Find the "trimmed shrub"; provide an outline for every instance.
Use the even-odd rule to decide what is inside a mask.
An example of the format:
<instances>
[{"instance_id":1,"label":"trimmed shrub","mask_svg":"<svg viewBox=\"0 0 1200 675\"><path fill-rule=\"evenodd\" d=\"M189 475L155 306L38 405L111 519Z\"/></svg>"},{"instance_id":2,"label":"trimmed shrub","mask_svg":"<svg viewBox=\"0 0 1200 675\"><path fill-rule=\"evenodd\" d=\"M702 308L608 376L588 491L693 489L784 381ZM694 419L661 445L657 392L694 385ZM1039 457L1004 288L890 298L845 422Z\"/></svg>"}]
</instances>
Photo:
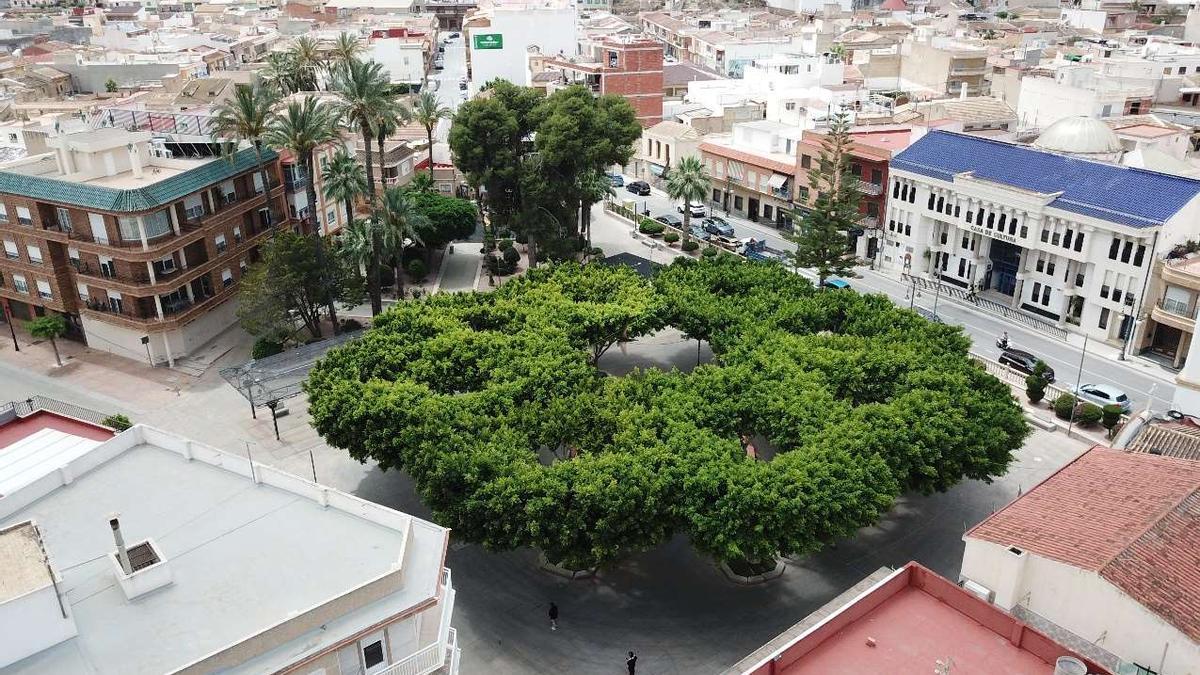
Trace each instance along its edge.
<instances>
[{"instance_id":1,"label":"trimmed shrub","mask_svg":"<svg viewBox=\"0 0 1200 675\"><path fill-rule=\"evenodd\" d=\"M499 250L504 251L514 249L514 240L507 238L499 240Z\"/></svg>"},{"instance_id":2,"label":"trimmed shrub","mask_svg":"<svg viewBox=\"0 0 1200 675\"><path fill-rule=\"evenodd\" d=\"M639 231L645 234L653 236L658 235L663 233L666 226L659 222L649 219L643 219L639 226Z\"/></svg>"},{"instance_id":3,"label":"trimmed shrub","mask_svg":"<svg viewBox=\"0 0 1200 675\"><path fill-rule=\"evenodd\" d=\"M684 242L681 246L682 250L686 252L691 252L699 249L700 245L698 241L694 240L689 240Z\"/></svg>"},{"instance_id":4,"label":"trimmed shrub","mask_svg":"<svg viewBox=\"0 0 1200 675\"><path fill-rule=\"evenodd\" d=\"M128 417L122 414L114 414L106 417L101 421L101 424L120 432L124 431L132 427L132 423Z\"/></svg>"},{"instance_id":5,"label":"trimmed shrub","mask_svg":"<svg viewBox=\"0 0 1200 675\"><path fill-rule=\"evenodd\" d=\"M1111 437L1116 427L1120 422L1123 412L1121 406L1114 404L1109 404L1102 408L1102 414L1101 423Z\"/></svg>"},{"instance_id":6,"label":"trimmed shrub","mask_svg":"<svg viewBox=\"0 0 1200 675\"><path fill-rule=\"evenodd\" d=\"M1042 378L1032 375L1026 377L1026 393L1030 403L1037 404L1044 398L1046 382Z\"/></svg>"},{"instance_id":7,"label":"trimmed shrub","mask_svg":"<svg viewBox=\"0 0 1200 675\"><path fill-rule=\"evenodd\" d=\"M516 268L515 263L509 261L504 257L498 256L493 254L487 257L486 262L488 269L494 274L501 276L509 275L515 272Z\"/></svg>"},{"instance_id":8,"label":"trimmed shrub","mask_svg":"<svg viewBox=\"0 0 1200 675\"><path fill-rule=\"evenodd\" d=\"M285 349L281 343L261 337L256 339L253 345L251 355L252 359L260 359L280 353Z\"/></svg>"},{"instance_id":9,"label":"trimmed shrub","mask_svg":"<svg viewBox=\"0 0 1200 675\"><path fill-rule=\"evenodd\" d=\"M708 246L702 250L702 255L709 258L714 257L719 253L718 249L712 246Z\"/></svg>"},{"instance_id":10,"label":"trimmed shrub","mask_svg":"<svg viewBox=\"0 0 1200 675\"><path fill-rule=\"evenodd\" d=\"M420 281L424 279L428 272L427 267L424 261L420 259L414 259L409 261L406 267L407 275L414 281Z\"/></svg>"},{"instance_id":11,"label":"trimmed shrub","mask_svg":"<svg viewBox=\"0 0 1200 675\"><path fill-rule=\"evenodd\" d=\"M663 239L665 243L671 244L679 241L680 237L679 233L673 232L667 232L663 235Z\"/></svg>"},{"instance_id":12,"label":"trimmed shrub","mask_svg":"<svg viewBox=\"0 0 1200 675\"><path fill-rule=\"evenodd\" d=\"M502 250L502 257L504 261L514 266L514 269L520 258L520 253L513 247L511 246Z\"/></svg>"},{"instance_id":13,"label":"trimmed shrub","mask_svg":"<svg viewBox=\"0 0 1200 675\"><path fill-rule=\"evenodd\" d=\"M1054 400L1054 408L1056 416L1064 420L1070 420L1076 404L1076 400L1075 396L1069 393L1063 393Z\"/></svg>"},{"instance_id":14,"label":"trimmed shrub","mask_svg":"<svg viewBox=\"0 0 1200 675\"><path fill-rule=\"evenodd\" d=\"M592 247L588 252L589 255L593 257L603 257L605 252L599 247Z\"/></svg>"},{"instance_id":15,"label":"trimmed shrub","mask_svg":"<svg viewBox=\"0 0 1200 675\"><path fill-rule=\"evenodd\" d=\"M1101 407L1094 404L1085 402L1082 405L1078 413L1078 422L1084 426L1092 426L1098 424L1101 420L1103 416L1103 412Z\"/></svg>"}]
</instances>

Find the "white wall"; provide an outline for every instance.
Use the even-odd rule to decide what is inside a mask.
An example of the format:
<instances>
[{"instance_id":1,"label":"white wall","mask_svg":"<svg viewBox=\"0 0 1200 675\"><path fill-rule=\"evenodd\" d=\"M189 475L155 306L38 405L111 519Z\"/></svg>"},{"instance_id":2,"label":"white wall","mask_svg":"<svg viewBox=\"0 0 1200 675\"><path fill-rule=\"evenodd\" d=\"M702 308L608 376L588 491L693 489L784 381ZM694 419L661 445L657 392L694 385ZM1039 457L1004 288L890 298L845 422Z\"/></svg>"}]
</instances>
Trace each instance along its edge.
<instances>
[{"instance_id":1,"label":"white wall","mask_svg":"<svg viewBox=\"0 0 1200 675\"><path fill-rule=\"evenodd\" d=\"M1123 660L1175 675L1195 675L1200 672L1200 646L1096 573L1028 553L1024 567L1014 567L1006 558L1013 558L1007 547L967 537L961 576L993 589L1011 586L1016 592L1003 596L997 591L996 605L1008 610L1018 604L1110 652Z\"/></svg>"},{"instance_id":2,"label":"white wall","mask_svg":"<svg viewBox=\"0 0 1200 675\"><path fill-rule=\"evenodd\" d=\"M370 58L380 63L388 74L391 83L401 83L418 84L424 81L425 74L424 51L421 44L396 38L376 38L369 42Z\"/></svg>"},{"instance_id":3,"label":"white wall","mask_svg":"<svg viewBox=\"0 0 1200 675\"><path fill-rule=\"evenodd\" d=\"M1078 28L1091 30L1097 33L1102 33L1105 27L1107 15L1105 11L1098 10L1076 9L1061 9L1061 20L1068 25Z\"/></svg>"},{"instance_id":4,"label":"white wall","mask_svg":"<svg viewBox=\"0 0 1200 675\"><path fill-rule=\"evenodd\" d=\"M465 34L471 67L470 93L474 94L488 80L503 78L520 85L529 85L527 57L529 47L537 46L542 54L551 55L564 54L569 56L577 53L576 26L576 8L572 6L560 9L528 9L513 11L497 8L491 22L491 26L471 28ZM474 35L499 34L503 40L503 49L474 49Z\"/></svg>"},{"instance_id":5,"label":"white wall","mask_svg":"<svg viewBox=\"0 0 1200 675\"><path fill-rule=\"evenodd\" d=\"M1024 129L1044 129L1059 120L1067 117L1082 116L1100 118L1103 108L1093 91L1061 84L1052 78L1044 77L1026 77L1021 80L1021 84L1017 107L1018 127ZM1124 111L1114 104L1110 115L1120 115Z\"/></svg>"},{"instance_id":6,"label":"white wall","mask_svg":"<svg viewBox=\"0 0 1200 675\"><path fill-rule=\"evenodd\" d=\"M49 585L12 599L0 605L0 625L4 626L3 637L0 641L0 669L77 635L77 629L68 603L64 601L62 606L66 608L68 618L63 618L53 585Z\"/></svg>"}]
</instances>

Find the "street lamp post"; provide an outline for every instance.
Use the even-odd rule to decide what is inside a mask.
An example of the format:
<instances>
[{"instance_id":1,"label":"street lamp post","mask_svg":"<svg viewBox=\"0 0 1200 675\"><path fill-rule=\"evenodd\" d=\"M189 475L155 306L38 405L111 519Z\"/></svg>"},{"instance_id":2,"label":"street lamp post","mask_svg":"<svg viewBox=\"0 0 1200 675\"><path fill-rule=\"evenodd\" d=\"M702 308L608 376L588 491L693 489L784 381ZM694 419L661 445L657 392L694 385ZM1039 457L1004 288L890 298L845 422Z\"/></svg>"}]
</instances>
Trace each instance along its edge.
<instances>
[{"instance_id":1,"label":"street lamp post","mask_svg":"<svg viewBox=\"0 0 1200 675\"><path fill-rule=\"evenodd\" d=\"M278 425L276 411L280 401L276 399L267 402L266 405L271 411L275 435L277 440L281 440Z\"/></svg>"},{"instance_id":2,"label":"street lamp post","mask_svg":"<svg viewBox=\"0 0 1200 675\"><path fill-rule=\"evenodd\" d=\"M15 332L15 326L13 317L8 300L4 299L3 304L3 308L6 321L8 323L15 351L19 352L20 349Z\"/></svg>"},{"instance_id":3,"label":"street lamp post","mask_svg":"<svg viewBox=\"0 0 1200 675\"><path fill-rule=\"evenodd\" d=\"M935 297L932 312L936 316L937 305L940 297L940 289L941 285L940 280L940 271L935 269L934 273L935 293Z\"/></svg>"},{"instance_id":4,"label":"street lamp post","mask_svg":"<svg viewBox=\"0 0 1200 675\"><path fill-rule=\"evenodd\" d=\"M1122 344L1121 349L1118 355L1118 360L1122 361L1126 360L1126 353L1127 347L1133 332L1132 309L1126 304L1122 309L1121 335L1122 339Z\"/></svg>"}]
</instances>

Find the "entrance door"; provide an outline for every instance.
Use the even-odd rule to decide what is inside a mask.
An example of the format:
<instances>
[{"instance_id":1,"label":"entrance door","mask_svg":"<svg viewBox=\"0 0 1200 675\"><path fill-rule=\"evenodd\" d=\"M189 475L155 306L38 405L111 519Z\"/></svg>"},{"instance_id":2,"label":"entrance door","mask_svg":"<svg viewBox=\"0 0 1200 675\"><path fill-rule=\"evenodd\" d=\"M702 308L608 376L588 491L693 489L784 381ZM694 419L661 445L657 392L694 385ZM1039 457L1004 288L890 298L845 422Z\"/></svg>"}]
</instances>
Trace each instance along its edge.
<instances>
[{"instance_id":1,"label":"entrance door","mask_svg":"<svg viewBox=\"0 0 1200 675\"><path fill-rule=\"evenodd\" d=\"M989 280L991 288L1011 297L1015 292L1016 282L1016 276L1020 264L1021 248L1013 244L996 239L992 239L989 258L992 262L992 273Z\"/></svg>"},{"instance_id":2,"label":"entrance door","mask_svg":"<svg viewBox=\"0 0 1200 675\"><path fill-rule=\"evenodd\" d=\"M749 198L748 201L747 215L749 220L753 222L757 222L759 218L759 200L755 198Z\"/></svg>"}]
</instances>

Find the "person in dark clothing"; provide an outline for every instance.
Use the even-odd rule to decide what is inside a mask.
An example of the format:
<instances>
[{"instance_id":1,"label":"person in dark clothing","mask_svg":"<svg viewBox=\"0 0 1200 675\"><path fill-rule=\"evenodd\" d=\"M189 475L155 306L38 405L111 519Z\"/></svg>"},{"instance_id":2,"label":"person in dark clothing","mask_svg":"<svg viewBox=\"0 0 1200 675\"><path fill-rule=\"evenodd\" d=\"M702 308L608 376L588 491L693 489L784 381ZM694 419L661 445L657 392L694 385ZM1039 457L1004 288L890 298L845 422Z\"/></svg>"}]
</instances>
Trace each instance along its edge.
<instances>
[{"instance_id":1,"label":"person in dark clothing","mask_svg":"<svg viewBox=\"0 0 1200 675\"><path fill-rule=\"evenodd\" d=\"M556 632L557 628L557 620L559 615L559 611L557 605L551 601L549 608L549 612L548 612L551 630Z\"/></svg>"},{"instance_id":2,"label":"person in dark clothing","mask_svg":"<svg viewBox=\"0 0 1200 675\"><path fill-rule=\"evenodd\" d=\"M628 671L628 675L635 675L637 659L638 658L633 651L629 651L628 656L626 660L626 664Z\"/></svg>"}]
</instances>

